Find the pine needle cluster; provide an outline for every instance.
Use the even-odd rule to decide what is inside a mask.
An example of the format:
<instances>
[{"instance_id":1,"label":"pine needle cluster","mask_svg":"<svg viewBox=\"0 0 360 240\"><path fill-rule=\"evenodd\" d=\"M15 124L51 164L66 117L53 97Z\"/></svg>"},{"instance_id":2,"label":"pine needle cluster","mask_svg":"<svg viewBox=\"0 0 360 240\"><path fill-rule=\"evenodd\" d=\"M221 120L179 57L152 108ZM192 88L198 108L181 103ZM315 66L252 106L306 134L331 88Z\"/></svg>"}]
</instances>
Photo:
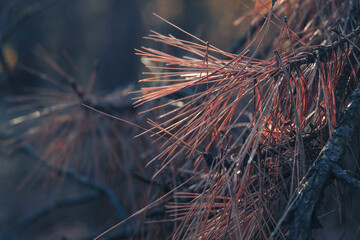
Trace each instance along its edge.
<instances>
[{"instance_id":1,"label":"pine needle cluster","mask_svg":"<svg viewBox=\"0 0 360 240\"><path fill-rule=\"evenodd\" d=\"M162 164L155 177L167 168L176 168L179 175L187 173L188 179L178 184L182 187L173 190L173 197L165 203L174 225L173 239L268 239L276 228L278 238L285 238L287 229L286 223L279 227L277 224L290 200L295 196L303 184L302 180L324 145L331 136L337 123L350 100L349 96L358 83L359 57L359 1L319 1L315 0L297 1L268 1L257 1L254 8L249 10L249 14L234 21L238 25L250 19L249 30L235 49L241 49L240 53L225 52L168 22L180 31L190 36L192 41L184 40L152 31L147 39L166 45L169 51L165 52L145 47L136 51L149 63L150 76L140 81L146 85L139 91L141 96L137 98L136 106L164 99L159 105L148 110L164 109L163 113L155 120L148 119L148 123L152 125L151 132L158 140L165 139L162 152L149 163L159 159Z\"/></svg>"}]
</instances>

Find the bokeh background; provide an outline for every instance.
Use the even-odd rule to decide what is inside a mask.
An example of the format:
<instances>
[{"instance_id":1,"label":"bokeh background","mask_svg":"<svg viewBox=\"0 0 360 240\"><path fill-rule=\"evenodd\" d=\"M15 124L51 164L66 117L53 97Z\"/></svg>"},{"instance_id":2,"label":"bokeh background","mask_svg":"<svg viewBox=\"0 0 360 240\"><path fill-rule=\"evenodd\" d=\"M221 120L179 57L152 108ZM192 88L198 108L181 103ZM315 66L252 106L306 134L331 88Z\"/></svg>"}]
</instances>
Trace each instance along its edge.
<instances>
[{"instance_id":1,"label":"bokeh background","mask_svg":"<svg viewBox=\"0 0 360 240\"><path fill-rule=\"evenodd\" d=\"M55 59L61 58L63 51L67 51L72 60L76 65L81 76L87 77L96 64L99 64L99 89L106 90L116 88L129 83L134 83L139 79L142 67L138 57L134 53L134 49L144 45L151 46L152 42L147 42L142 37L147 35L151 29L166 34L171 34L177 37L185 37L182 33L153 15L155 13L184 29L221 49L230 51L232 46L247 26L234 26L233 22L247 10L239 1L231 0L225 2L218 0L201 0L197 1L185 0L138 0L134 1L126 0L82 0L70 1L59 1L19 25L12 33L7 42L9 58L42 70L44 66L43 60L36 57L33 50L40 45ZM5 6L11 2L15 2L12 11L2 18L2 28L7 29L20 16L34 6L37 1L5 1L1 3L5 13ZM32 75L17 77L15 82L8 83L15 91L37 82ZM4 87L6 83L3 78L1 83Z\"/></svg>"},{"instance_id":2,"label":"bokeh background","mask_svg":"<svg viewBox=\"0 0 360 240\"><path fill-rule=\"evenodd\" d=\"M38 158L51 156L43 148L50 143L54 133L51 129L52 124L60 129L64 126L56 123L56 115L51 119L36 118L18 128L11 125L11 120L28 114L47 105L50 100L42 99L42 103L35 105L27 104L26 100L16 101L23 96L37 96L39 89L52 89L44 78L61 78L60 73L38 52L46 52L49 57L60 66L72 72L80 86L87 86L96 71L96 81L93 92L101 96L126 89L139 89L138 80L143 78L142 73L145 69L140 57L135 55L135 50L143 46L164 49L160 46L143 38L152 30L192 41L190 37L156 17L153 13L157 14L187 31L221 49L230 52L236 41L242 34L246 26L234 26L233 22L247 10L239 1L235 0L76 0L0 0L0 33L2 54L8 66L0 67L0 123L1 137L0 146L0 239L91 239L116 223L124 217L130 215L164 192L160 190L148 190L149 184L131 175L130 170L140 172L145 176L151 177L153 169L144 167L145 163L155 154L156 150L143 157L124 153L140 142L133 142L133 136L140 132L124 125L118 126L121 143L115 141L114 146L124 149L118 158L126 157L128 162L135 162L131 166L115 168L108 174L108 168L99 168L100 175L111 175L110 180L100 180L92 174L87 178L94 183L100 183L115 195L123 208L123 216L116 216L113 205L109 201L108 195L92 189L69 176L68 172L57 172L45 167L39 167ZM145 237L150 230L142 229L141 220L134 220L129 226L115 230L113 236L107 239L125 239L135 237ZM30 152L17 143L25 138L28 129L34 129L36 138L47 137L45 141L35 144L34 138L26 139L25 147L33 146ZM125 110L116 114L134 121L141 122L136 112ZM143 149L157 149L147 140L142 140ZM106 151L101 143L93 147ZM116 124L100 120L97 124ZM48 123L49 128L35 129ZM122 100L131 101L131 97L123 96ZM251 7L251 1L242 1ZM141 150L133 149L135 153ZM84 152L90 151L85 147Z\"/></svg>"}]
</instances>

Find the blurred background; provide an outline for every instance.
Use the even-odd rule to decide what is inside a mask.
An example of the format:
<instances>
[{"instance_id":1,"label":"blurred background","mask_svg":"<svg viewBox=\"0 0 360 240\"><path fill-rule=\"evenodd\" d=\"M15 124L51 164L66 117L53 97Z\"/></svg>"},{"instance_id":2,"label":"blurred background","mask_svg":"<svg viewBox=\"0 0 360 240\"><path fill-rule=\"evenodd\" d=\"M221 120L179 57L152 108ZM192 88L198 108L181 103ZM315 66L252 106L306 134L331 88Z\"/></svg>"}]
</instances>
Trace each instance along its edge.
<instances>
[{"instance_id":1,"label":"blurred background","mask_svg":"<svg viewBox=\"0 0 360 240\"><path fill-rule=\"evenodd\" d=\"M158 153L159 147L146 137L132 139L143 130L91 112L87 112L78 104L83 92L91 100L95 95L100 103L108 101L115 105L115 109L103 109L142 126L145 117L132 108L128 92L140 87L137 83L145 69L139 56L135 56L135 50L145 46L165 50L160 46L143 38L153 30L165 35L170 34L181 39L193 39L153 15L157 14L194 35L225 51L230 51L247 26L234 26L233 22L248 10L237 0L75 0L0 0L0 38L1 42L0 63L0 138L0 239L91 239L168 191L171 185L156 187L151 178L157 164L145 168L145 164ZM162 233L168 234L169 228L165 223L163 229L143 228L144 217L114 230L107 239L149 238L160 237ZM77 88L84 88L82 93L77 92ZM246 1L251 8L252 2ZM151 216L157 216L156 210ZM165 211L160 209L160 216Z\"/></svg>"},{"instance_id":2,"label":"blurred background","mask_svg":"<svg viewBox=\"0 0 360 240\"><path fill-rule=\"evenodd\" d=\"M13 24L17 24L16 28L11 30L6 40L5 53L11 63L19 61L41 71L45 67L43 60L35 56L34 51L39 45L43 48L56 60L66 51L78 69L80 75L86 78L94 67L99 63L99 74L98 89L105 90L113 89L127 84L136 82L140 77L142 67L138 57L134 53L134 49L144 45L151 47L152 42L146 42L142 37L147 35L151 29L164 34L171 34L177 37L189 38L173 27L153 15L155 13L187 31L225 51L229 51L246 26L238 27L233 26L233 22L247 10L242 4L234 0L224 2L219 0L202 1L178 0L139 0L135 1L125 0L103 0L49 1L49 6L41 7L41 1L1 1L3 13L1 24L3 31L13 27ZM1 83L4 88L8 83L14 91L24 90L27 85L36 84L36 77L20 72L15 72L14 82L8 82L2 77ZM30 10L37 7L42 10L18 23L16 21ZM7 12L10 6L11 10Z\"/></svg>"}]
</instances>

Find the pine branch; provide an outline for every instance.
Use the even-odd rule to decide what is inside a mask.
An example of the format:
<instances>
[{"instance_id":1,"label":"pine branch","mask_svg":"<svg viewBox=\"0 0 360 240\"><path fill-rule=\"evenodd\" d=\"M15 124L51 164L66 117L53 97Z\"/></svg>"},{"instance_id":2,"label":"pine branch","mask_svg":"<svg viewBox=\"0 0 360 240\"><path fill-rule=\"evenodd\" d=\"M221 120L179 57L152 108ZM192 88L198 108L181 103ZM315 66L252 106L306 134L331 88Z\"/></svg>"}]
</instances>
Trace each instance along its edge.
<instances>
[{"instance_id":1,"label":"pine branch","mask_svg":"<svg viewBox=\"0 0 360 240\"><path fill-rule=\"evenodd\" d=\"M343 48L346 44L350 44L349 43L348 39L351 39L357 37L360 33L360 26L357 27L357 28L353 30L353 32L334 42L330 45L326 46L319 46L312 49L310 49L311 54L309 54L305 57L288 62L288 64L290 68L306 64L310 64L315 62L317 58L318 59L323 62L325 62L331 59L326 56L330 56L333 51L337 51L339 48ZM356 44L354 47L357 48Z\"/></svg>"},{"instance_id":2,"label":"pine branch","mask_svg":"<svg viewBox=\"0 0 360 240\"><path fill-rule=\"evenodd\" d=\"M305 179L303 179L301 187L297 195L290 203L282 218L279 222L277 228L277 230L286 218L289 229L287 236L287 239L308 239L311 230L312 218L316 204L320 201L325 189L329 184L332 177L334 175L350 183L357 186L358 182L351 179L345 174L338 169L337 164L340 164L342 157L355 130L359 126L360 120L360 83L352 95L352 100L344 114L343 119L336 128L332 137L324 147L317 159L314 163ZM276 229L272 235L276 235Z\"/></svg>"}]
</instances>

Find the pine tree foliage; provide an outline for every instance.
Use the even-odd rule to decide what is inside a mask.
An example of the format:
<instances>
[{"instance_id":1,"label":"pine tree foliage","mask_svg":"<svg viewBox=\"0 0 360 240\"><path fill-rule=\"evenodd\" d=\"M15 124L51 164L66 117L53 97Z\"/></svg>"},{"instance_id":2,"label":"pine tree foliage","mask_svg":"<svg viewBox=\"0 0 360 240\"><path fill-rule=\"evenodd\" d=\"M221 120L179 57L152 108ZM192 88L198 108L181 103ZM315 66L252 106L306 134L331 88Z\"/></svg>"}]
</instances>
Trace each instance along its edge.
<instances>
[{"instance_id":1,"label":"pine tree foliage","mask_svg":"<svg viewBox=\"0 0 360 240\"><path fill-rule=\"evenodd\" d=\"M255 1L255 9L249 9L249 14L238 19L236 25L250 20L249 29L256 29L247 33L247 40L239 54L225 52L174 25L178 30L189 35L193 40L184 40L152 31L147 39L166 45L169 53L145 47L137 51L150 65L150 76L140 81L145 83L136 102L136 106L162 99L168 100L148 110L164 109L164 113L155 120L148 119L153 135L160 139L167 138L163 145L163 151L151 161L161 160L162 166L154 177L171 166L176 166L179 172L191 170L191 180L194 184L174 192L174 198L166 205L172 220L178 223L172 239L267 239L276 228L276 238L285 238L288 228L287 224L277 225L287 204L297 195L303 179L322 148L332 135L342 112L350 102L350 95L358 84L359 56L359 1L313 1Z\"/></svg>"}]
</instances>

